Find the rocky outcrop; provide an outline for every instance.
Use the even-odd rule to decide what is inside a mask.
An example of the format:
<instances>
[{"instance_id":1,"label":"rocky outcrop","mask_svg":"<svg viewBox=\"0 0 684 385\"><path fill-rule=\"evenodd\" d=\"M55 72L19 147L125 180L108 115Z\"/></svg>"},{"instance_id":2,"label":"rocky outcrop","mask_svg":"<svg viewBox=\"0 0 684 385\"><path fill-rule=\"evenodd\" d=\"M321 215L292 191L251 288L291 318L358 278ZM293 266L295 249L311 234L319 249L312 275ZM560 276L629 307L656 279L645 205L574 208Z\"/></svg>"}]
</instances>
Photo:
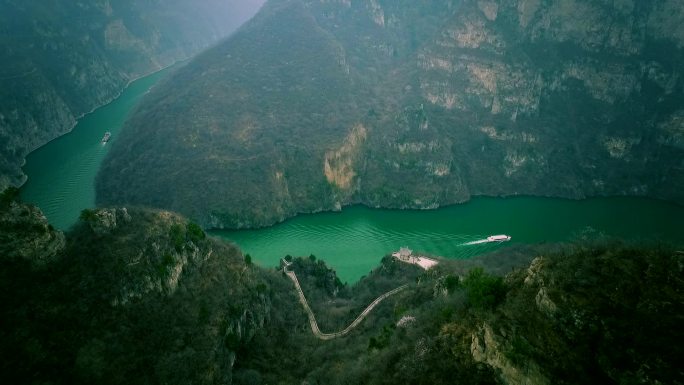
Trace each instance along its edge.
<instances>
[{"instance_id":1,"label":"rocky outcrop","mask_svg":"<svg viewBox=\"0 0 684 385\"><path fill-rule=\"evenodd\" d=\"M58 255L65 247L65 238L63 233L53 228L39 208L15 202L11 202L4 207L0 207L0 255L4 258L12 259L17 258L28 260L33 266L43 266L55 260Z\"/></svg>"},{"instance_id":2,"label":"rocky outcrop","mask_svg":"<svg viewBox=\"0 0 684 385\"><path fill-rule=\"evenodd\" d=\"M516 384L525 385L540 385L553 383L541 372L539 367L533 362L530 362L523 367L513 364L510 359L506 357L505 351L511 348L502 336L496 334L492 329L490 325L484 324L471 337L471 355L476 362L481 362L496 369L503 383L512 385Z\"/></svg>"},{"instance_id":3,"label":"rocky outcrop","mask_svg":"<svg viewBox=\"0 0 684 385\"><path fill-rule=\"evenodd\" d=\"M18 186L26 180L20 169L28 152L69 131L79 117L114 99L130 81L189 57L230 33L255 12L261 1L234 0L228 1L205 1L200 4L186 0L174 0L163 3L124 1L97 0L79 3L64 1L25 4L19 1L8 1L0 5L0 22L3 26L3 49L0 56L3 65L0 71L0 191L9 185Z\"/></svg>"},{"instance_id":4,"label":"rocky outcrop","mask_svg":"<svg viewBox=\"0 0 684 385\"><path fill-rule=\"evenodd\" d=\"M557 309L557 306L551 298L549 297L548 288L549 283L545 282L543 271L545 263L545 259L542 257L537 257L532 262L527 271L527 275L524 280L524 285L538 291L535 297L535 302L539 311L549 316L553 316Z\"/></svg>"},{"instance_id":5,"label":"rocky outcrop","mask_svg":"<svg viewBox=\"0 0 684 385\"><path fill-rule=\"evenodd\" d=\"M684 202L682 119L684 92L682 68L676 64L684 55L680 25L684 20L676 1L532 0L475 0L385 3L377 1L341 2L298 0L273 0L241 32L188 65L172 82L153 91L148 105L133 116L105 162L97 183L98 200L105 205L131 203L166 207L183 213L211 227L265 226L299 213L335 209L348 204L360 203L375 207L427 209L467 201L472 195L541 195L578 199L590 196L635 195ZM189 173L210 185L208 191L197 191L195 181L177 182ZM363 135L354 135L352 127L364 127ZM136 169L135 175L122 176L122 170ZM159 198L158 191L172 191L171 196ZM284 24L297 25L295 29L283 29ZM163 159L152 166L150 159Z\"/></svg>"},{"instance_id":6,"label":"rocky outcrop","mask_svg":"<svg viewBox=\"0 0 684 385\"><path fill-rule=\"evenodd\" d=\"M463 315L442 329L443 335L454 337L454 344L469 349L468 358L493 370L501 383L509 384L588 383L630 381L649 383L667 383L681 377L681 372L665 363L672 354L678 355L679 347L670 348L666 341L679 338L679 333L671 334L664 332L680 313L672 308L681 296L677 290L684 283L678 277L682 269L681 256L672 250L660 251L624 248L621 244L596 242L590 246L584 243L565 248L563 252L536 257L527 268L513 271L505 277L507 293L502 303L488 311L479 310L469 317Z\"/></svg>"},{"instance_id":7,"label":"rocky outcrop","mask_svg":"<svg viewBox=\"0 0 684 385\"><path fill-rule=\"evenodd\" d=\"M117 219L121 222L130 222L131 218L126 208L116 209L108 209L98 209L91 213L91 216L87 222L94 233L99 236L109 234L117 228Z\"/></svg>"},{"instance_id":8,"label":"rocky outcrop","mask_svg":"<svg viewBox=\"0 0 684 385\"><path fill-rule=\"evenodd\" d=\"M367 136L367 129L362 125L357 125L351 131L340 148L336 150L326 152L324 166L324 172L327 182L341 190L352 190L352 185L359 173L355 170L355 162L361 152L361 147Z\"/></svg>"}]
</instances>

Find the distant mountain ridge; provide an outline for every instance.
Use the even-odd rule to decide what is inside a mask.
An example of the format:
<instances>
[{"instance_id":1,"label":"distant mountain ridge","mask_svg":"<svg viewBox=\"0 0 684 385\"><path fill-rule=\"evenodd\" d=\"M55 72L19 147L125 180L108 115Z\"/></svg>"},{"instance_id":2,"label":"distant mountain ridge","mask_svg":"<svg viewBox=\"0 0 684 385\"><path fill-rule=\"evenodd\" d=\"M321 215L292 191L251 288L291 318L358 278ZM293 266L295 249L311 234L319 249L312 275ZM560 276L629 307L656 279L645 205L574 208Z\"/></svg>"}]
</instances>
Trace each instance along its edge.
<instances>
[{"instance_id":1,"label":"distant mountain ridge","mask_svg":"<svg viewBox=\"0 0 684 385\"><path fill-rule=\"evenodd\" d=\"M113 100L129 81L189 57L230 33L254 13L263 1L237 0L211 0L198 2L185 0L158 2L118 1L100 0L84 2L58 1L48 2L11 0L0 3L0 59L3 64L0 72L0 190L8 186L21 184L25 178L20 168L27 153L71 129L79 116Z\"/></svg>"},{"instance_id":2,"label":"distant mountain ridge","mask_svg":"<svg viewBox=\"0 0 684 385\"><path fill-rule=\"evenodd\" d=\"M140 204L176 210L210 227L252 227L272 224L298 213L334 210L351 203L394 208L431 208L465 201L474 195L537 195L576 198L600 195L641 195L684 203L684 84L681 63L684 58L684 11L676 1L640 1L566 0L548 3L535 0L351 1L271 0L239 33L193 60L164 85L154 90L131 118L103 166L97 185L99 204Z\"/></svg>"}]
</instances>

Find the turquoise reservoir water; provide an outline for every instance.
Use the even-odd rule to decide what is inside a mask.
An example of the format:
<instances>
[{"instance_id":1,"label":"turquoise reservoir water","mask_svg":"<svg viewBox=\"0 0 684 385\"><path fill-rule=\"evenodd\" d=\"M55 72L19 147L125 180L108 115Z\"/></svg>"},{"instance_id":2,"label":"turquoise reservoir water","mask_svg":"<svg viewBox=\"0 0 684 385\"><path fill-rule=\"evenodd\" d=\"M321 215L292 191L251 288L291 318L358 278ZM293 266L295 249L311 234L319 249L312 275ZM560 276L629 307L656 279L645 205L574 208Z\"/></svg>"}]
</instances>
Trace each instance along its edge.
<instances>
[{"instance_id":1,"label":"turquoise reservoir water","mask_svg":"<svg viewBox=\"0 0 684 385\"><path fill-rule=\"evenodd\" d=\"M94 181L100 165L110 145L117 140L118 134L129 113L141 98L153 85L170 72L172 68L168 68L132 82L116 100L81 118L70 133L60 137L31 153L27 157L23 171L28 177L27 182L21 187L20 192L23 201L32 203L41 208L53 226L60 229L68 229L77 219L82 209L95 207L95 192ZM106 144L100 142L106 131L112 132L111 140Z\"/></svg>"},{"instance_id":2,"label":"turquoise reservoir water","mask_svg":"<svg viewBox=\"0 0 684 385\"><path fill-rule=\"evenodd\" d=\"M530 243L566 241L589 229L606 234L632 240L660 240L677 244L684 243L684 207L651 199L619 197L590 199L578 201L537 197L487 198L481 197L464 204L427 211L380 210L357 206L346 208L341 212L303 215L269 228L254 230L230 231L214 231L213 234L235 242L256 261L265 266L275 266L284 255L303 256L313 254L323 259L336 270L343 281L353 282L376 266L381 257L404 246L435 255L453 258L466 258L487 252L511 243ZM476 242L496 233L511 235L512 241L504 244Z\"/></svg>"}]
</instances>

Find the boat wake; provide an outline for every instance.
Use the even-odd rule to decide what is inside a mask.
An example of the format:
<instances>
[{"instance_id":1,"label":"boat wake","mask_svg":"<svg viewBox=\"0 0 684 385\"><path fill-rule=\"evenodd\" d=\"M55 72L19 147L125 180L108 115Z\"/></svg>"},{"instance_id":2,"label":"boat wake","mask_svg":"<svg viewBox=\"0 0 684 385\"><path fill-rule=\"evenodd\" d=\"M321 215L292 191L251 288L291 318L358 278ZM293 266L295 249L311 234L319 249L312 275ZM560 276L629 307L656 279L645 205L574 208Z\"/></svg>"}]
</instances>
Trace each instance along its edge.
<instances>
[{"instance_id":1,"label":"boat wake","mask_svg":"<svg viewBox=\"0 0 684 385\"><path fill-rule=\"evenodd\" d=\"M482 244L491 242L493 242L488 239L484 238L486 239L482 239L465 243L461 244L461 246L466 246Z\"/></svg>"}]
</instances>

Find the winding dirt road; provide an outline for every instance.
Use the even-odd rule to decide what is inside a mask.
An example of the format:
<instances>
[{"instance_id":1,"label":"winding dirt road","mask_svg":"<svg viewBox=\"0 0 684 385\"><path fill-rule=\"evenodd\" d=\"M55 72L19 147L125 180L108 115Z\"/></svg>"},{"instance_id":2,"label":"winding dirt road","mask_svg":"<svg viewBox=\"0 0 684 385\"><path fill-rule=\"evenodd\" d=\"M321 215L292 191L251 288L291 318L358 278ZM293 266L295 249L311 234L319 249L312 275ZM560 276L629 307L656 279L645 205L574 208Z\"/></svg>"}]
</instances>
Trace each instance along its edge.
<instances>
[{"instance_id":1,"label":"winding dirt road","mask_svg":"<svg viewBox=\"0 0 684 385\"><path fill-rule=\"evenodd\" d=\"M388 297L408 287L408 284L403 285L382 295L376 299L367 307L361 313L351 324L341 331L333 333L322 333L319 328L313 312L308 304L295 273L287 270L287 265L282 269L294 283L298 293L300 302L303 306L308 316L309 321L313 334L318 338L322 340L328 340L343 336L347 334L362 322L365 317L381 302Z\"/></svg>"}]
</instances>

